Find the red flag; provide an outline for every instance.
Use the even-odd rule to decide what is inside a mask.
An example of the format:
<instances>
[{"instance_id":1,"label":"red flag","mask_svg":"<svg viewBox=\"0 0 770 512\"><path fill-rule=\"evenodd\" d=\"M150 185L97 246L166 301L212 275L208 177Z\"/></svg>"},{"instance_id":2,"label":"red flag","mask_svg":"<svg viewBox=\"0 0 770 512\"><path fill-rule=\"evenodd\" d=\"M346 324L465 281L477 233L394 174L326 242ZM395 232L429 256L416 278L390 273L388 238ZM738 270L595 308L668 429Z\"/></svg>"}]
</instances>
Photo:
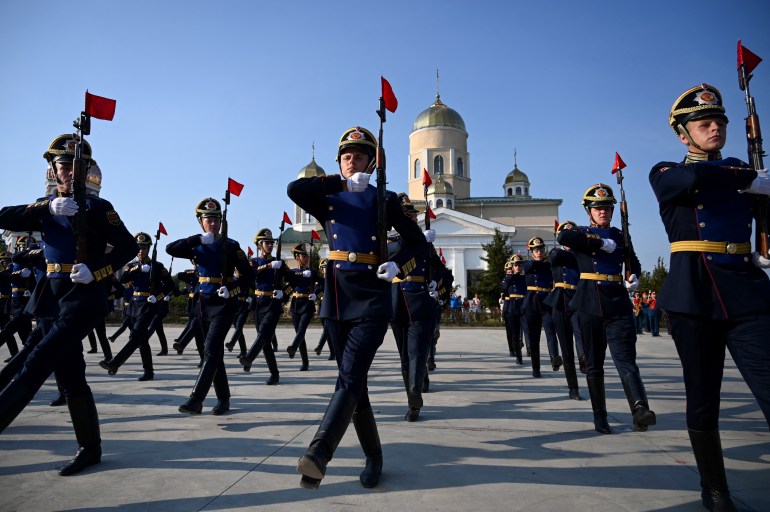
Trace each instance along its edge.
<instances>
[{"instance_id":1,"label":"red flag","mask_svg":"<svg viewBox=\"0 0 770 512\"><path fill-rule=\"evenodd\" d=\"M431 185L432 183L430 176L425 168L423 170L422 182L423 186L427 187Z\"/></svg>"},{"instance_id":2,"label":"red flag","mask_svg":"<svg viewBox=\"0 0 770 512\"><path fill-rule=\"evenodd\" d=\"M314 230L311 230L311 239L319 240L320 242L321 238L320 235Z\"/></svg>"},{"instance_id":3,"label":"red flag","mask_svg":"<svg viewBox=\"0 0 770 512\"><path fill-rule=\"evenodd\" d=\"M285 212L284 211L283 223L285 223L291 225L292 225L292 223L287 213Z\"/></svg>"},{"instance_id":4,"label":"red flag","mask_svg":"<svg viewBox=\"0 0 770 512\"><path fill-rule=\"evenodd\" d=\"M250 258L251 257L255 254L250 246L247 246L247 254Z\"/></svg>"},{"instance_id":5,"label":"red flag","mask_svg":"<svg viewBox=\"0 0 770 512\"><path fill-rule=\"evenodd\" d=\"M426 206L426 211L430 219L437 219L437 217L429 206Z\"/></svg>"},{"instance_id":6,"label":"red flag","mask_svg":"<svg viewBox=\"0 0 770 512\"><path fill-rule=\"evenodd\" d=\"M111 99L91 94L86 90L85 97L85 113L98 119L111 121L114 117L116 105L116 100Z\"/></svg>"},{"instance_id":7,"label":"red flag","mask_svg":"<svg viewBox=\"0 0 770 512\"><path fill-rule=\"evenodd\" d=\"M741 65L745 64L746 68L746 73L749 74L753 71L762 60L761 58L742 45L739 39L737 52L738 54L738 67L740 68Z\"/></svg>"},{"instance_id":8,"label":"red flag","mask_svg":"<svg viewBox=\"0 0 770 512\"><path fill-rule=\"evenodd\" d=\"M443 257L443 255L442 248L439 248L439 255Z\"/></svg>"},{"instance_id":9,"label":"red flag","mask_svg":"<svg viewBox=\"0 0 770 512\"><path fill-rule=\"evenodd\" d=\"M554 232L558 231L558 228L559 224L558 220L555 220L554 223Z\"/></svg>"},{"instance_id":10,"label":"red flag","mask_svg":"<svg viewBox=\"0 0 770 512\"><path fill-rule=\"evenodd\" d=\"M160 221L158 231L162 234L168 236L168 234L165 228L162 223Z\"/></svg>"},{"instance_id":11,"label":"red flag","mask_svg":"<svg viewBox=\"0 0 770 512\"><path fill-rule=\"evenodd\" d=\"M623 161L619 154L616 151L615 157L615 161L612 170L612 174L614 174L626 167L626 165Z\"/></svg>"},{"instance_id":12,"label":"red flag","mask_svg":"<svg viewBox=\"0 0 770 512\"><path fill-rule=\"evenodd\" d=\"M244 185L239 183L231 178L228 177L228 191L236 196L240 196L240 194L242 191L244 187Z\"/></svg>"},{"instance_id":13,"label":"red flag","mask_svg":"<svg viewBox=\"0 0 770 512\"><path fill-rule=\"evenodd\" d=\"M446 265L446 259L442 256L441 255L441 260L442 264Z\"/></svg>"},{"instance_id":14,"label":"red flag","mask_svg":"<svg viewBox=\"0 0 770 512\"><path fill-rule=\"evenodd\" d=\"M390 84L385 78L381 76L382 90L382 96L386 109L394 114L398 106L398 101L394 93Z\"/></svg>"}]
</instances>

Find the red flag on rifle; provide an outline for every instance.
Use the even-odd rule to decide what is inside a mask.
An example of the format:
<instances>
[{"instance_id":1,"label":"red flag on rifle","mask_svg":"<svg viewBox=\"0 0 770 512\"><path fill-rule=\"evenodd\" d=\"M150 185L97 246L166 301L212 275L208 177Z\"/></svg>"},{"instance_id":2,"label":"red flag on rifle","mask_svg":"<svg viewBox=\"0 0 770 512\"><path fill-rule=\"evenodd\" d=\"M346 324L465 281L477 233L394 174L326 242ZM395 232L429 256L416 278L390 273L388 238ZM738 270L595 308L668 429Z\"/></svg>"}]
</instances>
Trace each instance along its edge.
<instances>
[{"instance_id":1,"label":"red flag on rifle","mask_svg":"<svg viewBox=\"0 0 770 512\"><path fill-rule=\"evenodd\" d=\"M741 41L739 39L738 44L738 67L745 64L746 68L746 73L749 74L753 71L762 60L761 58L742 45Z\"/></svg>"},{"instance_id":2,"label":"red flag on rifle","mask_svg":"<svg viewBox=\"0 0 770 512\"><path fill-rule=\"evenodd\" d=\"M443 258L443 252L441 248L440 247L438 252L440 257L441 255Z\"/></svg>"},{"instance_id":3,"label":"red flag on rifle","mask_svg":"<svg viewBox=\"0 0 770 512\"><path fill-rule=\"evenodd\" d=\"M441 260L442 264L446 265L446 259L442 256L441 255Z\"/></svg>"},{"instance_id":4,"label":"red flag on rifle","mask_svg":"<svg viewBox=\"0 0 770 512\"><path fill-rule=\"evenodd\" d=\"M168 236L168 234L165 228L162 223L160 221L158 231L162 234Z\"/></svg>"},{"instance_id":5,"label":"red flag on rifle","mask_svg":"<svg viewBox=\"0 0 770 512\"><path fill-rule=\"evenodd\" d=\"M382 95L384 102L385 108L394 114L398 106L398 101L389 82L385 78L381 76L382 90Z\"/></svg>"},{"instance_id":6,"label":"red flag on rifle","mask_svg":"<svg viewBox=\"0 0 770 512\"><path fill-rule=\"evenodd\" d=\"M287 224L292 225L292 223L287 213L285 211L284 213L283 222Z\"/></svg>"},{"instance_id":7,"label":"red flag on rifle","mask_svg":"<svg viewBox=\"0 0 770 512\"><path fill-rule=\"evenodd\" d=\"M626 165L623 161L619 154L616 151L615 157L615 161L612 170L612 174L614 174L626 167Z\"/></svg>"},{"instance_id":8,"label":"red flag on rifle","mask_svg":"<svg viewBox=\"0 0 770 512\"><path fill-rule=\"evenodd\" d=\"M558 230L559 223L557 219L554 222L554 232L557 232Z\"/></svg>"},{"instance_id":9,"label":"red flag on rifle","mask_svg":"<svg viewBox=\"0 0 770 512\"><path fill-rule=\"evenodd\" d=\"M91 94L86 90L85 97L85 113L93 117L99 119L111 121L114 117L116 105L116 100L111 99Z\"/></svg>"},{"instance_id":10,"label":"red flag on rifle","mask_svg":"<svg viewBox=\"0 0 770 512\"><path fill-rule=\"evenodd\" d=\"M422 183L424 187L426 186L430 186L432 183L430 176L425 168L423 170Z\"/></svg>"},{"instance_id":11,"label":"red flag on rifle","mask_svg":"<svg viewBox=\"0 0 770 512\"><path fill-rule=\"evenodd\" d=\"M426 211L430 219L437 219L437 217L429 206L426 206Z\"/></svg>"},{"instance_id":12,"label":"red flag on rifle","mask_svg":"<svg viewBox=\"0 0 770 512\"><path fill-rule=\"evenodd\" d=\"M244 185L228 177L228 191L236 196L239 196L242 191L244 187Z\"/></svg>"},{"instance_id":13,"label":"red flag on rifle","mask_svg":"<svg viewBox=\"0 0 770 512\"><path fill-rule=\"evenodd\" d=\"M320 242L321 238L320 235L314 230L311 230L311 239L319 240Z\"/></svg>"},{"instance_id":14,"label":"red flag on rifle","mask_svg":"<svg viewBox=\"0 0 770 512\"><path fill-rule=\"evenodd\" d=\"M248 257L251 257L255 254L250 246L247 246L247 253Z\"/></svg>"}]
</instances>

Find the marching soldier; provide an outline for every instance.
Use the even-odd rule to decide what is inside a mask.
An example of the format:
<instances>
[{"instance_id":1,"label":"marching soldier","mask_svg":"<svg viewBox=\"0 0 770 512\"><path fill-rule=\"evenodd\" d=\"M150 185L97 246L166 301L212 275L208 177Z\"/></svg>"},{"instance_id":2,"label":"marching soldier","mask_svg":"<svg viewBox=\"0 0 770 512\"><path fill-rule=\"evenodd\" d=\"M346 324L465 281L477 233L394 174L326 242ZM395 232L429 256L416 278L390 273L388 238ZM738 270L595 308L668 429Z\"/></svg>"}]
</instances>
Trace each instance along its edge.
<instances>
[{"instance_id":1,"label":"marching soldier","mask_svg":"<svg viewBox=\"0 0 770 512\"><path fill-rule=\"evenodd\" d=\"M137 380L142 381L148 381L154 379L154 371L151 348L149 344L150 326L158 311L158 304L174 287L174 283L164 265L160 262L151 260L148 255L152 244L152 239L150 235L144 232L139 232L134 236L139 249L136 262L126 267L121 278L121 283L132 283L134 292L129 306L130 310L129 314L134 320L128 342L113 359L100 361L99 365L113 375L138 348L140 352L144 373Z\"/></svg>"},{"instance_id":2,"label":"marching soldier","mask_svg":"<svg viewBox=\"0 0 770 512\"><path fill-rule=\"evenodd\" d=\"M255 300L254 320L257 330L257 337L247 353L238 359L247 373L259 353L263 352L270 374L266 385L277 385L279 381L279 372L272 342L275 337L275 330L282 314L283 282L287 268L282 260L273 258L272 252L275 241L269 228L264 228L259 230L254 240L259 252L258 256L253 258L250 263L256 276L254 286Z\"/></svg>"},{"instance_id":3,"label":"marching soldier","mask_svg":"<svg viewBox=\"0 0 770 512\"><path fill-rule=\"evenodd\" d=\"M544 301L554 285L550 262L546 259L545 244L542 238L534 237L528 241L527 247L533 258L523 263L522 270L525 276L527 285L523 306L528 331L529 353L532 363L532 375L536 378L541 378L540 365L540 337L541 329L545 331L547 345L553 370L558 371L562 364L562 360L559 354L558 344L551 314L551 308Z\"/></svg>"},{"instance_id":4,"label":"marching soldier","mask_svg":"<svg viewBox=\"0 0 770 512\"><path fill-rule=\"evenodd\" d=\"M434 297L438 297L437 284L428 274L428 265L441 265L435 252L431 251L431 261L426 260L426 253L414 255L405 266L410 269L405 277L393 279L393 314L391 326L401 360L401 371L407 394L408 408L404 419L408 422L417 421L423 404L422 389L427 373L427 361L434 332L436 310ZM404 216L417 224L417 211L406 194L398 194ZM389 246L393 246L395 254L412 250L404 246L402 238L397 236ZM435 239L435 230L424 230L425 239L432 243Z\"/></svg>"},{"instance_id":5,"label":"marching soldier","mask_svg":"<svg viewBox=\"0 0 770 512\"><path fill-rule=\"evenodd\" d=\"M523 310L523 303L527 290L526 279L522 273L522 267L525 259L519 254L515 254L505 265L505 275L501 285L504 296L503 314L506 330L506 335L510 355L515 357L518 365L523 364L521 339L522 333L521 317L525 314Z\"/></svg>"},{"instance_id":6,"label":"marching soldier","mask_svg":"<svg viewBox=\"0 0 770 512\"><path fill-rule=\"evenodd\" d=\"M43 233L44 253L47 262L47 274L42 285L36 288L32 301L32 313L41 318L53 318L50 328L29 353L22 368L0 394L0 431L4 430L26 406L49 376L54 373L65 394L79 448L73 460L58 472L63 476L74 474L101 461L101 445L98 416L93 396L85 377L85 363L81 340L93 329L98 318L105 312L106 292L102 283L136 253L137 244L109 202L90 193L77 202L73 196L73 162L78 144L82 144L83 163L87 166L91 157L91 146L74 134L64 134L54 139L43 156L50 164L48 177L56 182L57 194L29 205L9 206L0 210L0 228L21 231L39 231ZM75 234L73 225L88 225L88 232ZM75 248L79 238L82 254ZM97 178L87 174L86 180Z\"/></svg>"},{"instance_id":7,"label":"marching soldier","mask_svg":"<svg viewBox=\"0 0 770 512\"><path fill-rule=\"evenodd\" d=\"M32 316L25 311L33 290L36 285L35 273L26 256L29 250L37 248L37 242L33 236L22 236L17 240L16 251L12 256L11 273L10 277L12 286L9 304L9 311L11 319L5 324L0 332L0 347L3 343L7 344L11 357L17 354L19 350L14 336L17 332L23 344L32 330Z\"/></svg>"},{"instance_id":8,"label":"marching soldier","mask_svg":"<svg viewBox=\"0 0 770 512\"><path fill-rule=\"evenodd\" d=\"M551 307L553 322L563 357L565 376L568 386L570 399L581 400L575 363L574 342L572 319L574 311L570 308L569 303L574 295L579 279L579 271L577 262L573 253L568 247L560 248L555 247L549 252L548 259L551 265L554 287L544 302ZM572 228L577 228L576 224L570 220L557 226L557 234L568 225Z\"/></svg>"},{"instance_id":9,"label":"marching soldier","mask_svg":"<svg viewBox=\"0 0 770 512\"><path fill-rule=\"evenodd\" d=\"M186 312L188 320L179 337L175 341L172 346L176 350L178 355L182 355L186 347L193 338L195 339L196 347L202 362L203 358L204 344L204 339L201 328L199 318L197 314L199 289L198 288L199 278L196 268L177 273L177 278L186 285L185 288L187 290L188 298L186 306Z\"/></svg>"},{"instance_id":10,"label":"marching soldier","mask_svg":"<svg viewBox=\"0 0 770 512\"><path fill-rule=\"evenodd\" d=\"M235 240L221 236L222 212L220 202L210 197L199 202L196 208L196 216L204 233L181 239L167 245L166 252L173 257L194 260L199 278L199 305L196 309L205 338L203 362L199 375L189 399L178 408L181 413L200 414L204 400L213 383L218 402L211 411L213 415L220 415L230 409L230 392L224 362L224 345L226 336L235 315L239 283L234 278L234 268L238 269L240 280L247 282L253 279L253 274L245 254Z\"/></svg>"},{"instance_id":11,"label":"marching soldier","mask_svg":"<svg viewBox=\"0 0 770 512\"><path fill-rule=\"evenodd\" d=\"M315 314L315 301L321 289L317 273L309 268L310 258L303 244L299 243L292 249L292 253L299 266L288 273L287 279L293 290L290 307L290 312L292 316L292 321L296 334L294 339L287 349L290 358L294 357L298 348L302 359L301 371L307 371L309 364L305 334L308 327Z\"/></svg>"},{"instance_id":12,"label":"marching soldier","mask_svg":"<svg viewBox=\"0 0 770 512\"><path fill-rule=\"evenodd\" d=\"M656 423L655 413L649 409L646 393L636 361L636 335L631 301L627 293L638 288L637 276L641 271L641 267L632 247L624 247L622 231L610 225L616 201L610 186L599 183L588 188L583 197L583 205L589 217L590 226L574 228L567 223L557 236L558 243L573 250L580 272L580 279L577 290L569 305L575 311L587 357L587 383L593 411L595 430L603 434L612 433L607 418L604 381L604 359L608 346L621 380L632 413L634 431L646 431L648 427ZM631 264L629 281L622 276L623 264L627 253Z\"/></svg>"},{"instance_id":13,"label":"marching soldier","mask_svg":"<svg viewBox=\"0 0 770 512\"><path fill-rule=\"evenodd\" d=\"M354 127L345 131L340 140L337 154L341 175L301 178L288 185L288 196L300 207L324 224L330 246L329 265L326 274L321 314L335 349L339 372L335 391L317 432L304 456L298 462L297 471L302 474L301 486L308 488L317 488L326 472L326 468L352 419L366 458L366 467L359 477L363 487L375 487L379 481L382 469L382 450L367 390L368 371L378 348L382 344L392 313L389 282L404 269L398 265L406 262L381 262L378 252L382 234L378 230L377 189L368 185L375 164L376 139L367 129ZM427 251L427 243L423 234L414 222L404 216L395 194L387 191L384 202L387 223L393 226L416 253Z\"/></svg>"},{"instance_id":14,"label":"marching soldier","mask_svg":"<svg viewBox=\"0 0 770 512\"><path fill-rule=\"evenodd\" d=\"M251 305L253 301L253 282L249 282L239 279L239 283L238 306L233 321L234 330L230 340L225 346L229 352L232 352L236 342L238 343L240 350L238 357L244 356L247 351L245 338L243 331L251 310ZM236 275L240 277L236 268Z\"/></svg>"},{"instance_id":15,"label":"marching soldier","mask_svg":"<svg viewBox=\"0 0 770 512\"><path fill-rule=\"evenodd\" d=\"M750 241L754 205L759 197L770 195L770 180L765 169L755 170L737 158L722 158L721 151L725 144L727 119L720 92L712 86L704 84L686 90L675 102L670 113L670 125L688 151L683 162L660 162L651 169L649 179L660 206L660 214L671 244L670 271L661 291L659 305L666 313L682 366L686 395L686 423L701 480L703 506L710 510L735 511L727 486L719 430L720 389L727 347L770 426L770 283L763 269L770 267L770 261L756 252L752 254Z\"/></svg>"}]
</instances>

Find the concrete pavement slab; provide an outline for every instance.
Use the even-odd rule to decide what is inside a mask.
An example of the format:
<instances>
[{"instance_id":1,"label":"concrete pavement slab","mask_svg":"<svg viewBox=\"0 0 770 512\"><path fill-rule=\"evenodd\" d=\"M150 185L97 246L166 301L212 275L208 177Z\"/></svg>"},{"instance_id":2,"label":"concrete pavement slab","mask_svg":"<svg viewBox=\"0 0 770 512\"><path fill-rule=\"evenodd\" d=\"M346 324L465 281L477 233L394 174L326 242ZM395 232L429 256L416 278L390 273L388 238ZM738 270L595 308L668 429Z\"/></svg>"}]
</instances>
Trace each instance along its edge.
<instances>
[{"instance_id":1,"label":"concrete pavement slab","mask_svg":"<svg viewBox=\"0 0 770 512\"><path fill-rule=\"evenodd\" d=\"M438 345L437 364L419 421L409 424L402 419L407 408L394 341L389 333L370 371L370 394L383 445L385 465L382 480L376 489L363 489L357 479L365 460L352 427L347 431L318 491L300 489L296 463L312 439L334 388L336 364L311 352L309 372L299 372L300 358L289 359L284 349L294 334L288 326L278 329L280 386L266 386L267 370L261 356L247 374L237 362L237 351L225 355L232 396L232 411L220 417L209 414L216 400L212 389L201 415L182 415L176 410L189 394L196 378L198 357L191 345L185 354L154 357L156 380L138 383L141 367L138 352L112 377L99 367L100 354L86 354L87 375L99 409L104 453L102 463L72 477L59 477L55 470L73 456L76 445L67 409L47 405L57 392L52 378L0 438L0 511L88 510L125 511L313 510L424 511L508 510L597 512L626 511L702 512L697 474L684 423L684 391L679 363L670 337L639 336L638 361L658 423L646 433L633 432L630 411L609 354L607 358L607 404L614 435L600 435L593 430L590 402L569 400L563 371L554 372L544 363L542 379L532 379L528 358L521 367L507 353L503 329L444 328ZM728 479L734 500L747 511L770 511L770 433L755 401L728 355L722 393L721 429ZM311 349L321 334L315 326L308 331ZM166 326L169 340L180 334L181 326ZM581 394L588 399L585 380L580 376ZM126 343L124 335L113 344L113 351ZM246 340L254 340L254 329L246 329Z\"/></svg>"}]
</instances>

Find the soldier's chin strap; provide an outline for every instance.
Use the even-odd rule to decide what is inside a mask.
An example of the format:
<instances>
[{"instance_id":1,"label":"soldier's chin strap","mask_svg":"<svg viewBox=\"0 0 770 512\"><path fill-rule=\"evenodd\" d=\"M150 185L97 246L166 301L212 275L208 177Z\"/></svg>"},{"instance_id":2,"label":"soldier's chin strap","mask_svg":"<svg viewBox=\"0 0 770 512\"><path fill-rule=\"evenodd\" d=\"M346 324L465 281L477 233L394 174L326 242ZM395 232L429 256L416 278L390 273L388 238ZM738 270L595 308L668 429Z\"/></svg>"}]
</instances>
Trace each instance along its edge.
<instances>
[{"instance_id":1,"label":"soldier's chin strap","mask_svg":"<svg viewBox=\"0 0 770 512\"><path fill-rule=\"evenodd\" d=\"M688 142L690 146L697 148L705 153L706 151L696 143L694 141L685 127L681 124L677 124L677 129L678 133L684 135Z\"/></svg>"},{"instance_id":2,"label":"soldier's chin strap","mask_svg":"<svg viewBox=\"0 0 770 512\"><path fill-rule=\"evenodd\" d=\"M584 206L585 209L589 219L590 227L599 227L597 223L595 221L592 215L591 210L591 206ZM614 214L614 205L610 207L611 209L612 214Z\"/></svg>"}]
</instances>

